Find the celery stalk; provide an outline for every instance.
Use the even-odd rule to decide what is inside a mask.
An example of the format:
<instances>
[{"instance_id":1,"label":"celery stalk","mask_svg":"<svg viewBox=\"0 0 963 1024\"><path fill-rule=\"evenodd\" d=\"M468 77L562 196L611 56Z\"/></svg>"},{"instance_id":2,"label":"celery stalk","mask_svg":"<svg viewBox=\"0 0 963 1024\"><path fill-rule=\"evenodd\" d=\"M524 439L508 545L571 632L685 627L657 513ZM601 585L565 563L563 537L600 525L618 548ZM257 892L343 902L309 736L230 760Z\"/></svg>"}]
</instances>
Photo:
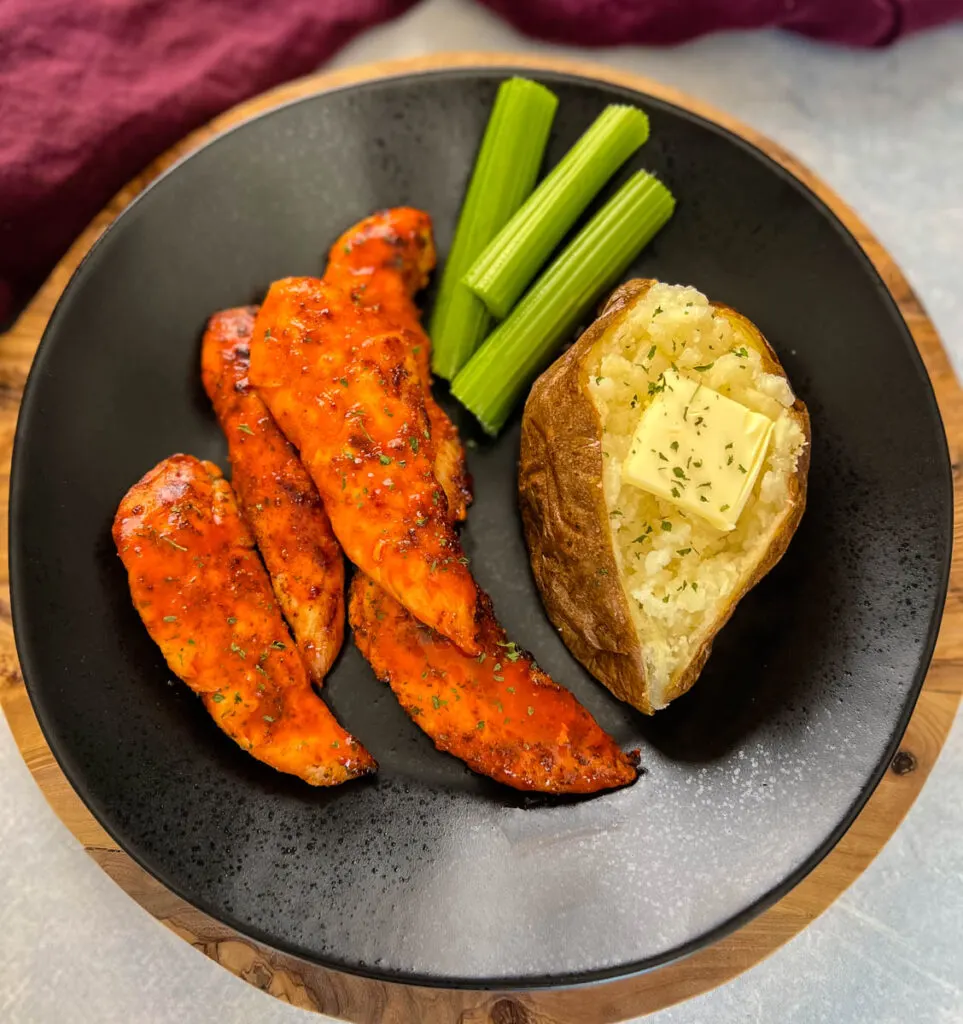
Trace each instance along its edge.
<instances>
[{"instance_id":1,"label":"celery stalk","mask_svg":"<svg viewBox=\"0 0 963 1024\"><path fill-rule=\"evenodd\" d=\"M672 215L676 203L666 186L645 171L635 173L597 213L532 286L505 321L496 328L454 380L451 392L476 416L487 433L494 435L501 429L523 391L548 364L560 343L589 312L601 294L614 284L635 257Z\"/></svg>"},{"instance_id":2,"label":"celery stalk","mask_svg":"<svg viewBox=\"0 0 963 1024\"><path fill-rule=\"evenodd\" d=\"M463 280L496 318L504 318L585 208L624 161L646 141L649 131L648 117L635 107L613 105L606 108L472 264Z\"/></svg>"},{"instance_id":3,"label":"celery stalk","mask_svg":"<svg viewBox=\"0 0 963 1024\"><path fill-rule=\"evenodd\" d=\"M443 270L429 329L433 347L432 371L450 381L489 331L491 318L483 302L460 282L469 266L523 203L534 187L558 102L557 97L545 87L528 79L512 78L500 84L460 214L451 250Z\"/></svg>"}]
</instances>

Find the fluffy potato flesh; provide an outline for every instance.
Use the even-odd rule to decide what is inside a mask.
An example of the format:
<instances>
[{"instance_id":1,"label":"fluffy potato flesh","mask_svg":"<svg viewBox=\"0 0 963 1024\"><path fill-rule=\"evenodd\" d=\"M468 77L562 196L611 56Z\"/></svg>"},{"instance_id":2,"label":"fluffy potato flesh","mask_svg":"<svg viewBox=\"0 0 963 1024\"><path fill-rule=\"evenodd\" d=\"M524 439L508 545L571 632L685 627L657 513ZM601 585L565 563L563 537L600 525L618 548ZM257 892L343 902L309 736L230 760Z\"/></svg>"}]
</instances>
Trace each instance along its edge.
<instances>
[{"instance_id":1,"label":"fluffy potato flesh","mask_svg":"<svg viewBox=\"0 0 963 1024\"><path fill-rule=\"evenodd\" d=\"M762 337L748 320L726 307L715 307L695 288L656 283L640 293L608 330L603 331L584 357L585 387L601 423L602 481L612 552L641 651L648 705L657 710L690 685L706 657L709 643L740 597L783 552L769 558L780 531L794 529L805 493L799 486L800 466L808 441L808 417ZM735 529L725 532L709 524L704 519L623 480L623 466L642 413L658 393L663 373L672 369L772 419L774 426L762 467Z\"/></svg>"}]
</instances>

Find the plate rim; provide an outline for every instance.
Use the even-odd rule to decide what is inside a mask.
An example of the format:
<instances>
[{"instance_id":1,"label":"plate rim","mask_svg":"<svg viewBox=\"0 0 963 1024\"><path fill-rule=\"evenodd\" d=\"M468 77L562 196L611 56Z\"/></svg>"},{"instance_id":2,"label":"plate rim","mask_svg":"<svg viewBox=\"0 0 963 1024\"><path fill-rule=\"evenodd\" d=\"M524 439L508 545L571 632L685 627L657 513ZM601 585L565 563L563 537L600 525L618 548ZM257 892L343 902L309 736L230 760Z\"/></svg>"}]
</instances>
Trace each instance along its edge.
<instances>
[{"instance_id":1,"label":"plate rim","mask_svg":"<svg viewBox=\"0 0 963 1024\"><path fill-rule=\"evenodd\" d=\"M191 906L260 943L322 967L383 982L440 989L516 991L577 988L647 974L681 960L735 932L788 894L824 860L842 838L877 788L909 724L933 657L950 581L954 512L952 466L945 426L933 385L913 333L875 262L843 218L826 202L837 195L815 174L762 133L680 91L634 74L583 62L550 61L523 54L434 54L435 65L425 68L405 69L411 58L345 69L349 79L284 99L293 82L262 94L263 99L279 93L278 102L221 130L219 126L232 112L225 112L209 124L217 134L190 148L128 201L89 247L59 295L35 352L23 392L13 443L8 514L8 553L13 631L25 688L48 748L88 812L137 865ZM25 422L62 309L86 266L116 226L133 211L150 192L192 158L254 122L326 95L411 80L463 76L491 78L523 73L552 79L620 89L635 96L640 105L650 102L728 139L811 199L874 278L882 301L887 303L913 359L942 440L939 453L932 453L944 470L944 483L949 499L945 527L949 542L920 661L883 755L838 824L809 856L783 879L737 913L691 939L657 955L613 967L551 975L464 978L391 971L317 955L295 943L288 943L195 900L128 848L89 801L79 776L67 769L50 738L41 709L34 698L18 622L24 616L15 584L29 571L21 562L15 542L23 492L19 454L24 450ZM746 133L772 146L771 154L738 132L744 128ZM387 69L368 77L354 77L375 66ZM187 144L204 131L203 127L181 140Z\"/></svg>"}]
</instances>

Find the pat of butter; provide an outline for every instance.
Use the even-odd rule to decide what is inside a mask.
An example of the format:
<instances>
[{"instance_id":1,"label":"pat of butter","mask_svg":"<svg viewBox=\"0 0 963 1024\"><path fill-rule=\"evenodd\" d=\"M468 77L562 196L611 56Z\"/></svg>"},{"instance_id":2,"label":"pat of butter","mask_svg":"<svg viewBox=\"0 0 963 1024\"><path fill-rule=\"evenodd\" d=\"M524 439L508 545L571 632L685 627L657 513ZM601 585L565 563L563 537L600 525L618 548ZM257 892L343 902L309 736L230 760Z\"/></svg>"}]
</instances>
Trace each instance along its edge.
<instances>
[{"instance_id":1,"label":"pat of butter","mask_svg":"<svg viewBox=\"0 0 963 1024\"><path fill-rule=\"evenodd\" d=\"M763 464L773 427L772 420L711 389L668 369L654 386L659 389L641 417L622 469L623 481L677 505L680 509L699 516L721 531L734 530Z\"/></svg>"}]
</instances>

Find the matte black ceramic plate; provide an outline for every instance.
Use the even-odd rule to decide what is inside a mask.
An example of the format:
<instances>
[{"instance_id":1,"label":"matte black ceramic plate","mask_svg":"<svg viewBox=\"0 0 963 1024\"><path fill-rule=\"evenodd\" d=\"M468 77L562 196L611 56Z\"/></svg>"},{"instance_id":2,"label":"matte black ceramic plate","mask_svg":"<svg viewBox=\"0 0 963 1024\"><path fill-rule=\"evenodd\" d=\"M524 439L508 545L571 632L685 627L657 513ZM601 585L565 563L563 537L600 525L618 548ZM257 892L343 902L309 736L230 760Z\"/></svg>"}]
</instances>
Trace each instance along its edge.
<instances>
[{"instance_id":1,"label":"matte black ceramic plate","mask_svg":"<svg viewBox=\"0 0 963 1024\"><path fill-rule=\"evenodd\" d=\"M464 537L474 568L511 633L626 746L641 744L647 774L632 788L579 801L524 797L476 776L432 747L348 643L324 693L338 715L382 763L376 781L321 792L260 765L220 734L193 694L175 682L137 617L108 530L123 491L160 458L181 450L225 464L225 445L198 382L201 328L212 310L259 300L272 278L321 272L325 249L343 228L379 207L404 203L430 210L444 255L501 70L460 70L362 85L311 98L244 124L180 164L135 202L97 244L68 287L48 327L24 399L13 470L11 558L17 641L30 694L51 749L92 812L131 855L178 894L252 937L329 965L381 976L440 984L555 984L627 973L664 961L716 938L784 893L827 852L871 792L905 727L931 654L949 568L951 497L948 457L934 397L907 329L866 256L823 205L778 166L723 130L649 96L562 75L539 74L561 97L548 157L553 164L608 101L637 102L651 114L652 138L621 176L644 166L663 176L680 200L676 216L631 272L694 285L749 315L771 339L812 415L814 440L808 511L784 561L741 605L693 692L650 721L617 701L580 669L550 627L533 586L516 509L517 417L496 443L485 441L462 416L477 496Z\"/></svg>"}]
</instances>

